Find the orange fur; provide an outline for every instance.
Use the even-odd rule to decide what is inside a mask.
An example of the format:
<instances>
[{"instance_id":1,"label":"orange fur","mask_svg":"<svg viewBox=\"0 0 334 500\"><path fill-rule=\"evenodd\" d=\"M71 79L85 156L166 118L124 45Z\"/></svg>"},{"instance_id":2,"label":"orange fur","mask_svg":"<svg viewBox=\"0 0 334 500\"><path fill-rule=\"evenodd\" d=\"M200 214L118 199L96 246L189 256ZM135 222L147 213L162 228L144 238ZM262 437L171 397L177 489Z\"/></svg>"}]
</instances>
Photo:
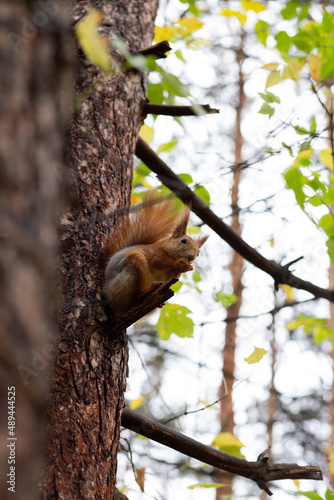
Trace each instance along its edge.
<instances>
[{"instance_id":1,"label":"orange fur","mask_svg":"<svg viewBox=\"0 0 334 500\"><path fill-rule=\"evenodd\" d=\"M114 234L109 237L105 249L105 256L108 258L120 250L129 247L137 245L149 245L167 236L171 236L177 227L185 224L184 233L188 222L190 209L185 207L180 213L177 213L176 205L174 199L167 199L150 193L146 195L142 204L142 209L138 210L126 215L125 219L119 224Z\"/></svg>"},{"instance_id":2,"label":"orange fur","mask_svg":"<svg viewBox=\"0 0 334 500\"><path fill-rule=\"evenodd\" d=\"M130 307L143 295L172 277L180 278L181 274L193 270L192 263L198 255L200 248L206 240L208 236L202 236L196 239L192 238L186 234L186 230L189 218L189 208L183 208L181 212L177 212L174 200L158 198L149 194L144 198L143 209L135 212L125 218L117 228L115 233L109 238L105 250L105 255L108 260L105 273L104 295L116 316L124 312Z\"/></svg>"}]
</instances>

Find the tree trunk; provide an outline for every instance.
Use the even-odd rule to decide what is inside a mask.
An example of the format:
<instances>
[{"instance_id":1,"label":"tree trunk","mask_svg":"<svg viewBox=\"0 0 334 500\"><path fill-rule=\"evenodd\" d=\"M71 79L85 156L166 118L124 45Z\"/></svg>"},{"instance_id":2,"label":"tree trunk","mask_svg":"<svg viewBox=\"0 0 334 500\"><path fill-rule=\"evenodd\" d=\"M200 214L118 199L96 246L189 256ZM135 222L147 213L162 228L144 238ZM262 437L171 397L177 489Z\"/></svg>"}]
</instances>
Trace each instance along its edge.
<instances>
[{"instance_id":1,"label":"tree trunk","mask_svg":"<svg viewBox=\"0 0 334 500\"><path fill-rule=\"evenodd\" d=\"M109 78L87 61L79 50L79 69L76 87L80 105L74 116L68 132L68 151L67 162L72 178L72 204L62 219L59 273L63 296L59 319L59 334L48 415L49 439L45 470L41 486L41 498L113 499L114 494L121 413L124 403L123 395L125 391L128 353L125 334L111 342L103 325L107 317L101 296L103 276L102 250L108 235L119 218L117 211L129 204L130 198L134 149L142 119L141 110L146 98L146 77L134 70ZM101 29L108 38L118 36L131 51L137 51L151 45L158 0L139 2L135 0L124 2L101 1L89 2L105 14ZM74 24L88 9L88 2L78 1L73 13Z\"/></svg>"},{"instance_id":2,"label":"tree trunk","mask_svg":"<svg viewBox=\"0 0 334 500\"><path fill-rule=\"evenodd\" d=\"M242 295L243 287L242 283L243 267L243 258L237 252L233 251L229 268L231 272L233 292L238 299L227 309L225 336L225 344L222 352L223 362L223 370L224 378L221 385L219 396L222 397L227 393L227 397L221 400L220 413L219 417L220 421L221 432L228 432L233 434L234 428L234 418L232 392L234 380L235 362L236 335L237 319L242 303ZM235 52L239 71L238 88L238 104L236 108L236 122L234 143L235 147L234 155L235 165L242 163L242 152L243 138L241 128L242 113L245 105L244 82L244 78L242 67L244 56L243 48L244 44L244 36L241 36L240 48ZM231 227L236 234L241 235L241 226L239 218L239 188L241 173L240 169L236 166L233 172L233 182L231 196L232 217L231 223ZM232 487L233 477L217 471L217 481L226 485L217 489L216 496L217 500L227 495L232 493Z\"/></svg>"},{"instance_id":3,"label":"tree trunk","mask_svg":"<svg viewBox=\"0 0 334 500\"><path fill-rule=\"evenodd\" d=\"M32 1L15 2L9 0L0 3L0 231L1 235L0 270L0 405L2 413L0 432L3 437L0 453L1 469L3 476L0 488L0 497L31 500L36 498L42 453L43 433L43 412L47 396L46 369L51 352L51 337L55 327L54 316L56 301L54 272L56 265L58 219L63 208L62 193L62 166L64 162L64 131L71 103L70 89L73 85L73 58L72 41L66 21L68 15L65 2L35 6Z\"/></svg>"}]
</instances>

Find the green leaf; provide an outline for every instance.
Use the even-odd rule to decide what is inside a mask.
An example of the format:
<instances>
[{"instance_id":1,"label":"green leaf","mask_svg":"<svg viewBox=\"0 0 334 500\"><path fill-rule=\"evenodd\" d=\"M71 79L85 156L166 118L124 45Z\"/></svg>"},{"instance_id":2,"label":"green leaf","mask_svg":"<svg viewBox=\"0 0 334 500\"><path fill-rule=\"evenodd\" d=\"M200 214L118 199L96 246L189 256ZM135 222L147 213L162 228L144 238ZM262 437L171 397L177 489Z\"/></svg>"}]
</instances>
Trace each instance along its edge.
<instances>
[{"instance_id":1,"label":"green leaf","mask_svg":"<svg viewBox=\"0 0 334 500\"><path fill-rule=\"evenodd\" d=\"M175 95L182 97L187 97L190 95L189 91L185 85L180 81L178 77L172 74L164 72L162 76L162 83L164 88Z\"/></svg>"},{"instance_id":2,"label":"green leaf","mask_svg":"<svg viewBox=\"0 0 334 500\"><path fill-rule=\"evenodd\" d=\"M180 60L185 63L186 62L180 50L176 50L174 53L176 57Z\"/></svg>"},{"instance_id":3,"label":"green leaf","mask_svg":"<svg viewBox=\"0 0 334 500\"><path fill-rule=\"evenodd\" d=\"M287 53L289 50L291 43L291 39L288 34L284 31L280 31L275 37L275 39L277 43L277 49L282 53Z\"/></svg>"},{"instance_id":4,"label":"green leaf","mask_svg":"<svg viewBox=\"0 0 334 500\"><path fill-rule=\"evenodd\" d=\"M299 21L301 21L306 18L307 18L309 10L310 4L311 3L305 3L302 7L298 16Z\"/></svg>"},{"instance_id":5,"label":"green leaf","mask_svg":"<svg viewBox=\"0 0 334 500\"><path fill-rule=\"evenodd\" d=\"M314 37L310 33L303 30L299 29L297 34L290 39L293 44L301 51L309 53L316 47L316 41Z\"/></svg>"},{"instance_id":6,"label":"green leaf","mask_svg":"<svg viewBox=\"0 0 334 500\"><path fill-rule=\"evenodd\" d=\"M145 177L151 174L151 170L144 164L142 163L136 167L134 171L133 178L133 186L137 186Z\"/></svg>"},{"instance_id":7,"label":"green leaf","mask_svg":"<svg viewBox=\"0 0 334 500\"><path fill-rule=\"evenodd\" d=\"M321 206L323 203L322 199L317 195L315 195L310 197L309 197L307 201L313 206L316 207Z\"/></svg>"},{"instance_id":8,"label":"green leaf","mask_svg":"<svg viewBox=\"0 0 334 500\"><path fill-rule=\"evenodd\" d=\"M186 173L182 173L178 175L180 176L179 177L188 185L190 185L193 181L192 177L188 174Z\"/></svg>"},{"instance_id":9,"label":"green leaf","mask_svg":"<svg viewBox=\"0 0 334 500\"><path fill-rule=\"evenodd\" d=\"M220 291L219 290L216 294L215 301L221 303L223 307L227 308L228 307L232 304L236 302L238 300L236 295L234 293L230 294L224 294Z\"/></svg>"},{"instance_id":10,"label":"green leaf","mask_svg":"<svg viewBox=\"0 0 334 500\"><path fill-rule=\"evenodd\" d=\"M162 152L169 152L173 150L176 146L178 142L178 140L179 139L175 138L173 139L167 143L161 144L158 148L156 152L158 154L160 154Z\"/></svg>"},{"instance_id":11,"label":"green leaf","mask_svg":"<svg viewBox=\"0 0 334 500\"><path fill-rule=\"evenodd\" d=\"M275 112L275 109L272 107L267 103L263 103L263 104L258 112L258 113L266 115L266 114L271 118Z\"/></svg>"},{"instance_id":12,"label":"green leaf","mask_svg":"<svg viewBox=\"0 0 334 500\"><path fill-rule=\"evenodd\" d=\"M334 492L332 492L332 491L328 489L326 492L325 497L326 500L334 500Z\"/></svg>"},{"instance_id":13,"label":"green leaf","mask_svg":"<svg viewBox=\"0 0 334 500\"><path fill-rule=\"evenodd\" d=\"M326 243L327 248L327 252L329 256L332 263L334 263L334 240L333 238L329 238Z\"/></svg>"},{"instance_id":14,"label":"green leaf","mask_svg":"<svg viewBox=\"0 0 334 500\"><path fill-rule=\"evenodd\" d=\"M315 133L316 133L317 124L316 121L316 117L314 116L312 116L310 126L310 132L314 134Z\"/></svg>"},{"instance_id":15,"label":"green leaf","mask_svg":"<svg viewBox=\"0 0 334 500\"><path fill-rule=\"evenodd\" d=\"M161 312L158 322L156 326L159 336L164 340L168 340L173 333L182 338L187 337L193 337L194 324L192 320L187 315L192 312L187 308L183 306L176 304L169 304L171 303L165 305Z\"/></svg>"},{"instance_id":16,"label":"green leaf","mask_svg":"<svg viewBox=\"0 0 334 500\"><path fill-rule=\"evenodd\" d=\"M319 228L320 226L329 238L334 238L334 217L330 213L321 217L321 218L319 222Z\"/></svg>"},{"instance_id":17,"label":"green leaf","mask_svg":"<svg viewBox=\"0 0 334 500\"><path fill-rule=\"evenodd\" d=\"M187 233L190 235L197 235L201 232L199 227L194 225L188 225L187 229Z\"/></svg>"},{"instance_id":18,"label":"green leaf","mask_svg":"<svg viewBox=\"0 0 334 500\"><path fill-rule=\"evenodd\" d=\"M300 2L297 0L290 0L285 7L281 10L281 14L284 20L287 20L292 19L297 16L297 10L300 5Z\"/></svg>"},{"instance_id":19,"label":"green leaf","mask_svg":"<svg viewBox=\"0 0 334 500\"><path fill-rule=\"evenodd\" d=\"M177 293L181 288L183 284L183 282L179 281L178 282L173 284L170 288L174 293Z\"/></svg>"},{"instance_id":20,"label":"green leaf","mask_svg":"<svg viewBox=\"0 0 334 500\"><path fill-rule=\"evenodd\" d=\"M295 194L296 200L302 209L304 209L304 204L306 196L303 190L303 186L305 185L306 179L301 173L298 168L292 167L284 174L284 177L287 187L293 190Z\"/></svg>"},{"instance_id":21,"label":"green leaf","mask_svg":"<svg viewBox=\"0 0 334 500\"><path fill-rule=\"evenodd\" d=\"M158 83L154 84L149 84L148 89L147 97L149 101L150 102L156 104L162 104L164 101L163 87L162 83Z\"/></svg>"},{"instance_id":22,"label":"green leaf","mask_svg":"<svg viewBox=\"0 0 334 500\"><path fill-rule=\"evenodd\" d=\"M325 47L320 50L319 51L319 55L321 58L321 63L320 78L321 80L325 80L328 78L332 77L334 74L334 46L333 48L329 47Z\"/></svg>"},{"instance_id":23,"label":"green leaf","mask_svg":"<svg viewBox=\"0 0 334 500\"><path fill-rule=\"evenodd\" d=\"M322 21L322 27L324 32L332 34L334 30L334 17L326 10L324 13Z\"/></svg>"},{"instance_id":24,"label":"green leaf","mask_svg":"<svg viewBox=\"0 0 334 500\"><path fill-rule=\"evenodd\" d=\"M255 28L255 33L260 43L261 43L265 46L266 46L266 42L269 34L269 30L270 26L267 22L260 20L256 23Z\"/></svg>"},{"instance_id":25,"label":"green leaf","mask_svg":"<svg viewBox=\"0 0 334 500\"><path fill-rule=\"evenodd\" d=\"M315 491L302 492L298 491L297 494L305 497L311 500L323 500L323 498Z\"/></svg>"},{"instance_id":26,"label":"green leaf","mask_svg":"<svg viewBox=\"0 0 334 500\"><path fill-rule=\"evenodd\" d=\"M226 486L225 484L221 483L199 483L192 485L188 486L188 489L203 488L218 488Z\"/></svg>"},{"instance_id":27,"label":"green leaf","mask_svg":"<svg viewBox=\"0 0 334 500\"><path fill-rule=\"evenodd\" d=\"M208 191L203 186L199 185L197 185L194 190L194 193L205 203L209 206L210 206L210 195Z\"/></svg>"},{"instance_id":28,"label":"green leaf","mask_svg":"<svg viewBox=\"0 0 334 500\"><path fill-rule=\"evenodd\" d=\"M324 341L325 339L332 338L334 333L334 329L328 326L329 322L329 318L319 318L307 316L298 313L296 319L286 324L286 328L291 331L295 330L299 328L303 328L305 334L312 334L313 336L314 342L318 344Z\"/></svg>"},{"instance_id":29,"label":"green leaf","mask_svg":"<svg viewBox=\"0 0 334 500\"><path fill-rule=\"evenodd\" d=\"M273 103L274 102L279 103L281 102L280 98L273 93L269 91L267 91L264 93L259 92L259 94L265 102L269 103Z\"/></svg>"},{"instance_id":30,"label":"green leaf","mask_svg":"<svg viewBox=\"0 0 334 500\"><path fill-rule=\"evenodd\" d=\"M302 143L299 150L300 152L302 151L309 150L311 145L311 140L307 141L306 141Z\"/></svg>"},{"instance_id":31,"label":"green leaf","mask_svg":"<svg viewBox=\"0 0 334 500\"><path fill-rule=\"evenodd\" d=\"M202 280L201 279L200 275L197 270L195 270L192 274L193 281L196 283L198 283Z\"/></svg>"},{"instance_id":32,"label":"green leaf","mask_svg":"<svg viewBox=\"0 0 334 500\"><path fill-rule=\"evenodd\" d=\"M217 448L221 451L230 455L240 458L245 458L243 454L241 453L240 448L244 447L243 443L240 442L238 438L237 438L232 434L228 432L220 432L215 438L211 444L211 446Z\"/></svg>"}]
</instances>

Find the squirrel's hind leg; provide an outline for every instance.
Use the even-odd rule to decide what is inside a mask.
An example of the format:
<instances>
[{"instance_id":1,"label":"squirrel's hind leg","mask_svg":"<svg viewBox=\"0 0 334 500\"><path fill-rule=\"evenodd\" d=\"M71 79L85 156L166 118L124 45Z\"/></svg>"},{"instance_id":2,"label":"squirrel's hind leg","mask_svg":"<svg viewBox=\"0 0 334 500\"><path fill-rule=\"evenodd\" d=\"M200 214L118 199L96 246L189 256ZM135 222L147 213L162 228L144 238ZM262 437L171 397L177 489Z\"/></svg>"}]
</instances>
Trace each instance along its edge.
<instances>
[{"instance_id":1,"label":"squirrel's hind leg","mask_svg":"<svg viewBox=\"0 0 334 500\"><path fill-rule=\"evenodd\" d=\"M153 279L151 271L148 265L147 260L145 256L141 251L136 249L137 250L133 250L126 255L126 266L133 270L136 278L136 290L135 294L137 299L152 289Z\"/></svg>"}]
</instances>

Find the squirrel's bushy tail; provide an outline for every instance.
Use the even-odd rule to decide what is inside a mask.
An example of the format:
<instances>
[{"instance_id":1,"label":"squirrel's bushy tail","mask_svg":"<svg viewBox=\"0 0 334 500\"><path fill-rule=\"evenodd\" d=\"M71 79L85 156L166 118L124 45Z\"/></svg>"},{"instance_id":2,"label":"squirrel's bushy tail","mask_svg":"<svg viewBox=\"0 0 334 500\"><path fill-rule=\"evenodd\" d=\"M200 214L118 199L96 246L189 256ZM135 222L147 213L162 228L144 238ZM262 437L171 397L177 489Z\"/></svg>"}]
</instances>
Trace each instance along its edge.
<instances>
[{"instance_id":1,"label":"squirrel's bushy tail","mask_svg":"<svg viewBox=\"0 0 334 500\"><path fill-rule=\"evenodd\" d=\"M108 258L115 253L125 248L136 245L146 245L154 243L164 237L171 236L177 227L187 222L189 215L189 209L185 207L180 211L177 210L177 206L174 199L167 199L154 193L148 193L144 198L141 209L137 210L126 216L124 220L118 226L115 233L109 237L105 250L105 256Z\"/></svg>"}]
</instances>

